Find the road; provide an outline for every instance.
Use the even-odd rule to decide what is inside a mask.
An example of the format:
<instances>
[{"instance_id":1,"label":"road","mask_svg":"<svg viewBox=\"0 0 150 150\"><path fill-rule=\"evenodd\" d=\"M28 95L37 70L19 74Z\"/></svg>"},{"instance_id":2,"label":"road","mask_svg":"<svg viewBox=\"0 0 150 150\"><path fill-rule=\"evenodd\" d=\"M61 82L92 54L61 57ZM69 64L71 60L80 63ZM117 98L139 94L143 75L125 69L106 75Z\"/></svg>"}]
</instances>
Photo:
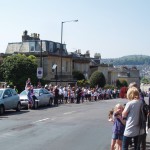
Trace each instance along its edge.
<instances>
[{"instance_id":1,"label":"road","mask_svg":"<svg viewBox=\"0 0 150 150\"><path fill-rule=\"evenodd\" d=\"M95 102L86 102L82 104L64 104L57 107L51 107L53 108L45 107L41 108L37 110L23 110L19 113L14 111L7 111L5 115L0 116L0 149L3 150L64 150L110 150L111 133L112 123L108 122L108 113L118 102L123 104L127 102L126 100L122 99L112 99L110 100L103 100ZM147 150L150 145L150 135L148 135L147 140Z\"/></svg>"}]
</instances>

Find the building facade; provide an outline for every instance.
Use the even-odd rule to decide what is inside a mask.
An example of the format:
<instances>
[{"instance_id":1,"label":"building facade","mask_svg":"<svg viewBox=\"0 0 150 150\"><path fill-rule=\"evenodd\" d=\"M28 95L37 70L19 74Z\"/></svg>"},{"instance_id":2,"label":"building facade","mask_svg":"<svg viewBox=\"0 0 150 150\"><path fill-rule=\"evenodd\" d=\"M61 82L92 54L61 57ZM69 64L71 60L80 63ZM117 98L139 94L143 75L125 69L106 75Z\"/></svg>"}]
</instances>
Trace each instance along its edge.
<instances>
[{"instance_id":1,"label":"building facade","mask_svg":"<svg viewBox=\"0 0 150 150\"><path fill-rule=\"evenodd\" d=\"M55 42L46 40L42 40L40 39L40 35L36 33L32 33L30 37L30 34L29 36L27 31L24 31L22 37L22 42L8 43L8 44L5 55L10 55L15 53L19 53L29 55L35 55L38 61L38 67L43 67L43 79L48 81L51 82L55 82L59 84L63 84L74 82L77 80L73 79L72 72L75 71L79 71L84 74L85 78L88 79L94 71L99 71L103 73L105 77L107 85L108 84L115 84L117 79L121 80L126 80L128 84L135 81L139 86L140 82L139 77L139 72L140 71L135 68L128 68L126 67L116 68L111 64L101 64L101 57L100 53L96 53L93 59L90 57L90 53L88 50L85 54L81 54L81 50L77 50L74 52L68 53L67 49L66 48L66 44L62 44L58 42ZM57 67L56 69L52 69L55 64Z\"/></svg>"}]
</instances>

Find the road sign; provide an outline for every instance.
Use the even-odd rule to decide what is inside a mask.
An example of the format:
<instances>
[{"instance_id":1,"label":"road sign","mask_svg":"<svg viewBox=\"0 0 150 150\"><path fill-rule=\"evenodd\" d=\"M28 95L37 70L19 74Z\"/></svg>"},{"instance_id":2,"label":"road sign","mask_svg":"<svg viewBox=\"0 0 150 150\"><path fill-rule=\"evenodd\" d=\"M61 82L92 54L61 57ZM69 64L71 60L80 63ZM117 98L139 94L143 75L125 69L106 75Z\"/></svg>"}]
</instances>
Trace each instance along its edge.
<instances>
[{"instance_id":1,"label":"road sign","mask_svg":"<svg viewBox=\"0 0 150 150\"><path fill-rule=\"evenodd\" d=\"M37 70L37 78L40 79L43 77L43 68L42 67L38 67Z\"/></svg>"}]
</instances>

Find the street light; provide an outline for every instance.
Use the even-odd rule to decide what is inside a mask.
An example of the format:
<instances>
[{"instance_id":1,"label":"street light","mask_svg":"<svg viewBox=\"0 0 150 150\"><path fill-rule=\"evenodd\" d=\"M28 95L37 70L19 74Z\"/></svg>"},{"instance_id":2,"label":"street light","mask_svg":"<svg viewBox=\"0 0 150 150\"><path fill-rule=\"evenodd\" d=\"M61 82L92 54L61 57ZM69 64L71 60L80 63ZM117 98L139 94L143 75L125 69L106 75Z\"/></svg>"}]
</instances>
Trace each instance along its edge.
<instances>
[{"instance_id":1,"label":"street light","mask_svg":"<svg viewBox=\"0 0 150 150\"><path fill-rule=\"evenodd\" d=\"M62 56L63 46L62 42L63 36L63 24L69 22L78 22L78 20L71 20L69 21L65 21L61 22L61 53L60 51L61 57L61 78L60 83L62 83Z\"/></svg>"}]
</instances>

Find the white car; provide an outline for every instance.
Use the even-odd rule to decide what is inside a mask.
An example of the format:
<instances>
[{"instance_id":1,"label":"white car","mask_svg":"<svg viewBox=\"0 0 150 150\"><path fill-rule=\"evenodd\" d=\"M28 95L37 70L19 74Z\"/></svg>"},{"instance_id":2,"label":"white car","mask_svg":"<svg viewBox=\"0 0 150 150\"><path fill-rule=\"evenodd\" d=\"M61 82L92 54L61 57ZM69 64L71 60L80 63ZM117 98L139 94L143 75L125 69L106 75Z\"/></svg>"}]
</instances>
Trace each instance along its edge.
<instances>
[{"instance_id":1,"label":"white car","mask_svg":"<svg viewBox=\"0 0 150 150\"><path fill-rule=\"evenodd\" d=\"M36 98L35 101L33 98L33 106L36 110L39 106L48 105L52 105L53 103L54 95L51 93L46 89L42 88L37 88L39 89L33 89L34 92L33 92ZM21 92L19 96L20 97L20 101L22 106L28 107L29 100L28 95L27 97L28 92L29 91L25 90Z\"/></svg>"}]
</instances>

